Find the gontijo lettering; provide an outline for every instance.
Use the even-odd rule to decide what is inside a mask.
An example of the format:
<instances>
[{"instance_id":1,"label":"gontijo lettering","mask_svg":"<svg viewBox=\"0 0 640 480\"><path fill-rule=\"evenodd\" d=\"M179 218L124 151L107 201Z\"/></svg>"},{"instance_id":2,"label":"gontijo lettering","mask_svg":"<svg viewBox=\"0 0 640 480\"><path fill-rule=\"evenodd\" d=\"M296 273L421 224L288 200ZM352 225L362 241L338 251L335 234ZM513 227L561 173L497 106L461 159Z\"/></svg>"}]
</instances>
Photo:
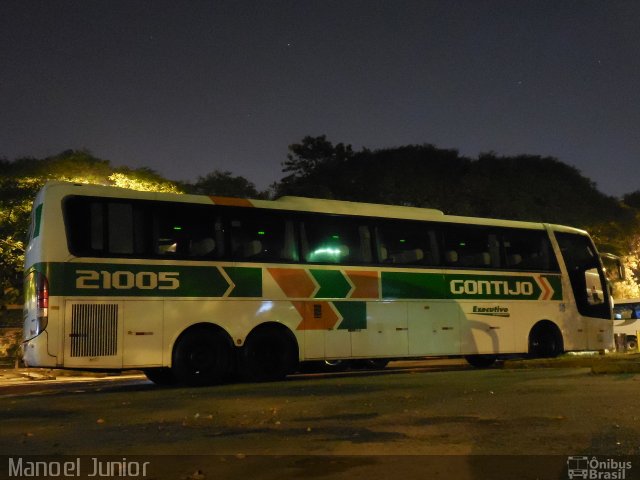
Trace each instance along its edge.
<instances>
[{"instance_id":1,"label":"gontijo lettering","mask_svg":"<svg viewBox=\"0 0 640 480\"><path fill-rule=\"evenodd\" d=\"M457 295L463 294L470 295L507 295L511 296L532 295L534 291L533 283L529 281L513 281L511 282L503 280L450 280L450 290L452 294Z\"/></svg>"}]
</instances>

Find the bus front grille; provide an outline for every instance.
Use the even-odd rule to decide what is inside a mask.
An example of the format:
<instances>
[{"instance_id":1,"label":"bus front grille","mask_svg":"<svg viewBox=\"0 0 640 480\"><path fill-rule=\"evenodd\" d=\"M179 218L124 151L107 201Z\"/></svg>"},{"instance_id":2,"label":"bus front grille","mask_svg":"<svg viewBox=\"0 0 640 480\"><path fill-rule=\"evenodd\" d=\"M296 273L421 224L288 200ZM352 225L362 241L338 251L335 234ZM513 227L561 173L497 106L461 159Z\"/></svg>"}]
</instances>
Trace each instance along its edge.
<instances>
[{"instance_id":1,"label":"bus front grille","mask_svg":"<svg viewBox=\"0 0 640 480\"><path fill-rule=\"evenodd\" d=\"M71 343L71 357L85 357L112 356L117 354L118 328L118 304L110 304L97 305L91 304L74 304L72 308L71 331L69 335Z\"/></svg>"}]
</instances>

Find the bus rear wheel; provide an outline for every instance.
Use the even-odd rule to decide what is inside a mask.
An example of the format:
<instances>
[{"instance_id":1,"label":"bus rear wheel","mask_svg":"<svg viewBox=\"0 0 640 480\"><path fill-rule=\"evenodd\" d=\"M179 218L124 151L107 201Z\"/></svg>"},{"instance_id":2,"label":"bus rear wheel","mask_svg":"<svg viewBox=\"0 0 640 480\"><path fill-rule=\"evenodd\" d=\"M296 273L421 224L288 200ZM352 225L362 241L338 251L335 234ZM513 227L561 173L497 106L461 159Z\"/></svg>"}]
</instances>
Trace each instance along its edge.
<instances>
[{"instance_id":1,"label":"bus rear wheel","mask_svg":"<svg viewBox=\"0 0 640 480\"><path fill-rule=\"evenodd\" d=\"M378 370L384 369L388 365L389 361L388 359L363 359L359 360L354 360L350 362L351 367L355 369Z\"/></svg>"},{"instance_id":2,"label":"bus rear wheel","mask_svg":"<svg viewBox=\"0 0 640 480\"><path fill-rule=\"evenodd\" d=\"M230 344L224 333L210 328L195 328L185 332L178 341L174 350L172 372L179 382L192 386L202 386L222 383L230 377L233 370L232 353Z\"/></svg>"},{"instance_id":3,"label":"bus rear wheel","mask_svg":"<svg viewBox=\"0 0 640 480\"><path fill-rule=\"evenodd\" d=\"M259 382L282 380L297 368L297 357L295 347L286 332L273 328L259 328L251 333L247 338L241 354L242 362L241 374L248 380Z\"/></svg>"},{"instance_id":4,"label":"bus rear wheel","mask_svg":"<svg viewBox=\"0 0 640 480\"><path fill-rule=\"evenodd\" d=\"M164 386L176 385L177 380L171 369L167 368L154 368L142 370L148 380L157 385Z\"/></svg>"},{"instance_id":5,"label":"bus rear wheel","mask_svg":"<svg viewBox=\"0 0 640 480\"><path fill-rule=\"evenodd\" d=\"M491 366L496 362L497 358L495 355L468 355L464 357L467 362L474 367L479 368L487 368Z\"/></svg>"}]
</instances>

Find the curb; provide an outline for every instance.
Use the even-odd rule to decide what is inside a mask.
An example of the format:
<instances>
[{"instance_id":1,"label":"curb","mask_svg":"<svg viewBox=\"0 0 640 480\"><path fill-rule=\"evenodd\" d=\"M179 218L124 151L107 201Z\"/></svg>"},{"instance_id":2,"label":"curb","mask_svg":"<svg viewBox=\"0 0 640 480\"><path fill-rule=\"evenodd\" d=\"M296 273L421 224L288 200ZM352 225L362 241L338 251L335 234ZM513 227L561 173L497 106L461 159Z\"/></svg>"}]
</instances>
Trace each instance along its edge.
<instances>
[{"instance_id":1,"label":"curb","mask_svg":"<svg viewBox=\"0 0 640 480\"><path fill-rule=\"evenodd\" d=\"M589 368L593 374L604 374L629 373L633 374L640 373L640 354L636 353L628 354L619 354L598 355L565 355L554 358L509 360L506 360L503 364L503 369L511 369L515 370L520 369L555 368Z\"/></svg>"},{"instance_id":2,"label":"curb","mask_svg":"<svg viewBox=\"0 0 640 480\"><path fill-rule=\"evenodd\" d=\"M29 368L20 368L16 369L0 369L0 385L7 383L15 384L17 382L34 382L69 379L84 379L88 380L93 379L117 378L123 376L138 375L142 375L142 371L133 370L113 372L95 372L75 370L47 369Z\"/></svg>"}]
</instances>

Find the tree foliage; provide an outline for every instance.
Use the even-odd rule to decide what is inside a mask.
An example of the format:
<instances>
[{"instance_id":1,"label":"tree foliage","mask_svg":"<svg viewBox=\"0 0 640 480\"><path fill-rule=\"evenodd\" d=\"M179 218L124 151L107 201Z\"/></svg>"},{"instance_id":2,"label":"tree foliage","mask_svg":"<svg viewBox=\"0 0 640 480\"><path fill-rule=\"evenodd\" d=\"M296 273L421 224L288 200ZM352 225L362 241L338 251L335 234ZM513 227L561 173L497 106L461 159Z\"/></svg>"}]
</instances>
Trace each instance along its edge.
<instances>
[{"instance_id":1,"label":"tree foliage","mask_svg":"<svg viewBox=\"0 0 640 480\"><path fill-rule=\"evenodd\" d=\"M633 215L617 200L598 191L594 183L576 169L554 158L525 155L505 157L490 153L481 155L477 160L462 157L456 150L440 149L430 144L406 146L372 151L365 149L354 153L351 147L340 144L333 146L324 136L303 138L302 143L290 145L288 159L283 165L283 172L293 172L282 180L277 189L279 194L302 194L306 196L317 196L321 193L329 198L442 209L449 214L561 223L584 227L600 223L602 219L629 220Z\"/></svg>"},{"instance_id":2,"label":"tree foliage","mask_svg":"<svg viewBox=\"0 0 640 480\"><path fill-rule=\"evenodd\" d=\"M21 293L19 288L24 260L24 240L28 227L32 201L38 190L49 180L60 180L78 183L93 183L147 191L180 192L181 190L176 183L163 178L151 169L145 168L134 170L125 167L121 168L112 167L109 161L97 158L86 151L69 150L45 159L23 158L14 161L0 160L0 306L19 301Z\"/></svg>"},{"instance_id":3,"label":"tree foliage","mask_svg":"<svg viewBox=\"0 0 640 480\"><path fill-rule=\"evenodd\" d=\"M268 198L268 192L259 192L256 188L255 184L241 176L235 176L229 171L223 171L216 170L204 176L200 176L194 184L188 183L184 185L186 192L194 194L226 196L250 198Z\"/></svg>"},{"instance_id":4,"label":"tree foliage","mask_svg":"<svg viewBox=\"0 0 640 480\"><path fill-rule=\"evenodd\" d=\"M276 196L295 195L319 198L335 198L332 177L334 182L340 182L342 169L353 155L352 146L339 143L334 145L324 135L317 137L305 136L301 143L290 145L287 160L283 162L283 173L289 173L280 182L275 185Z\"/></svg>"}]
</instances>

